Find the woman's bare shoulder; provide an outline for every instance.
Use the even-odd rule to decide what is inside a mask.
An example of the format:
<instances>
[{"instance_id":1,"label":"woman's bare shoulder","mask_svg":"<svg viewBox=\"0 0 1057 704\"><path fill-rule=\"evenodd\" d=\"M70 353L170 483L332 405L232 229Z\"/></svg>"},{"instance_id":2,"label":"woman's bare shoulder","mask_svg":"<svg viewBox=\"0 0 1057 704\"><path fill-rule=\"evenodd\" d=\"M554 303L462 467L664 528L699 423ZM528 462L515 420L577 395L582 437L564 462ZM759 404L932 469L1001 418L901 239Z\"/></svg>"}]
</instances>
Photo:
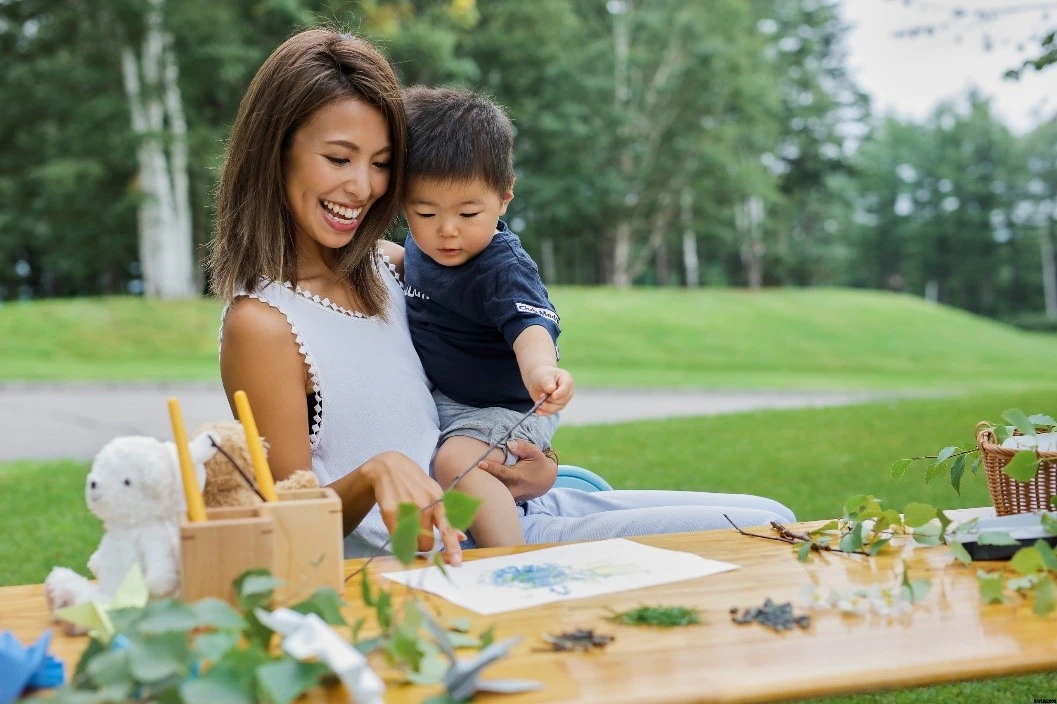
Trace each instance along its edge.
<instances>
[{"instance_id":1,"label":"woman's bare shoulder","mask_svg":"<svg viewBox=\"0 0 1057 704\"><path fill-rule=\"evenodd\" d=\"M401 277L403 276L404 254L404 248L398 244L387 240L379 240L379 247L384 254L388 257L393 266L395 266L398 273Z\"/></svg>"},{"instance_id":2,"label":"woman's bare shoulder","mask_svg":"<svg viewBox=\"0 0 1057 704\"><path fill-rule=\"evenodd\" d=\"M232 302L225 313L223 324L223 339L247 342L257 341L267 342L292 335L290 325L282 312L263 301L243 295Z\"/></svg>"}]
</instances>

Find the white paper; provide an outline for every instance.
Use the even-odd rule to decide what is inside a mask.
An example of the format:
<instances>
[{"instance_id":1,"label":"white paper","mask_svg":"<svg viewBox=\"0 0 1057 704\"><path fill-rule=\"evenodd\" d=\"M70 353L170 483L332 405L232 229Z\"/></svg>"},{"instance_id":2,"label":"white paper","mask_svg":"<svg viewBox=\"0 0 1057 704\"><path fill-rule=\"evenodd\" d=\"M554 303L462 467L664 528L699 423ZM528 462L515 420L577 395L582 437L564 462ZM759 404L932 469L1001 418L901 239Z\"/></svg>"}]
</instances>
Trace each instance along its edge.
<instances>
[{"instance_id":1,"label":"white paper","mask_svg":"<svg viewBox=\"0 0 1057 704\"><path fill-rule=\"evenodd\" d=\"M648 546L621 538L561 546L513 555L470 561L457 568L446 567L450 580L434 567L382 574L385 578L433 593L455 604L480 614L495 614L560 601L577 599L701 577L736 569L738 565L706 559L694 554Z\"/></svg>"}]
</instances>

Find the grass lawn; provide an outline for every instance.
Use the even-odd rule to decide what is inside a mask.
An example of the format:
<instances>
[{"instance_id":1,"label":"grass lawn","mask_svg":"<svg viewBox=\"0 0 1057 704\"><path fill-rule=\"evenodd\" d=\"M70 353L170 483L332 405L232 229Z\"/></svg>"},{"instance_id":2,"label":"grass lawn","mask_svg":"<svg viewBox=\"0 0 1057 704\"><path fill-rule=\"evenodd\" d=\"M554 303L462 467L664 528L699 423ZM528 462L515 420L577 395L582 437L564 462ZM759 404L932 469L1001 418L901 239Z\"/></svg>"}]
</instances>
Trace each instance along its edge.
<instances>
[{"instance_id":1,"label":"grass lawn","mask_svg":"<svg viewBox=\"0 0 1057 704\"><path fill-rule=\"evenodd\" d=\"M760 412L725 416L562 429L556 441L564 462L600 469L616 488L660 488L759 493L782 500L804 520L834 516L851 493L872 493L899 507L914 499L949 508L989 504L984 477L966 475L960 497L940 478L928 486L910 473L899 483L889 480L888 465L896 458L930 453L941 446L970 440L976 420L997 417L1007 408L1018 407L1028 412L1054 412L1054 390L980 393L951 399L904 401L833 409ZM83 482L88 465L76 462L0 463L0 570L0 584L40 582L55 563L82 570L99 537L99 525L83 505ZM1042 674L835 699L828 701L861 704L869 702L1028 702L1057 693L1057 675Z\"/></svg>"},{"instance_id":2,"label":"grass lawn","mask_svg":"<svg viewBox=\"0 0 1057 704\"><path fill-rule=\"evenodd\" d=\"M867 389L981 389L1024 385L1034 385L1048 374L1057 353L1057 337L1024 332L999 323L908 296L869 291L818 289L749 291L731 290L630 289L554 287L551 294L562 316L561 358L582 386ZM0 305L0 380L217 380L217 330L221 306L216 300L160 302L128 297L96 299L51 300Z\"/></svg>"}]
</instances>

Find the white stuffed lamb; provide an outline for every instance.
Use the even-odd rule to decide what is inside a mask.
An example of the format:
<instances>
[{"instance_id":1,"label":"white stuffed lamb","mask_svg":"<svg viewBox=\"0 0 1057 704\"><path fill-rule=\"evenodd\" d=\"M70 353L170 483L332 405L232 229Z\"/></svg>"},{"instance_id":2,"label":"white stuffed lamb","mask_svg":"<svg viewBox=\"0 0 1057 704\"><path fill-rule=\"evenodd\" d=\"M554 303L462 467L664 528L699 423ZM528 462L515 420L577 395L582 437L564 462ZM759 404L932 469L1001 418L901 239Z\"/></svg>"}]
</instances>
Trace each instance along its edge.
<instances>
[{"instance_id":1,"label":"white stuffed lamb","mask_svg":"<svg viewBox=\"0 0 1057 704\"><path fill-rule=\"evenodd\" d=\"M123 436L111 440L96 456L86 480L85 494L88 507L103 523L105 532L97 549L88 560L88 567L98 581L94 584L68 568L54 567L45 580L45 591L51 611L92 600L110 600L134 563L139 563L151 598L176 596L179 585L179 522L186 509L175 444L141 436ZM202 434L189 446L200 490L206 481L204 464L216 451L209 434Z\"/></svg>"}]
</instances>

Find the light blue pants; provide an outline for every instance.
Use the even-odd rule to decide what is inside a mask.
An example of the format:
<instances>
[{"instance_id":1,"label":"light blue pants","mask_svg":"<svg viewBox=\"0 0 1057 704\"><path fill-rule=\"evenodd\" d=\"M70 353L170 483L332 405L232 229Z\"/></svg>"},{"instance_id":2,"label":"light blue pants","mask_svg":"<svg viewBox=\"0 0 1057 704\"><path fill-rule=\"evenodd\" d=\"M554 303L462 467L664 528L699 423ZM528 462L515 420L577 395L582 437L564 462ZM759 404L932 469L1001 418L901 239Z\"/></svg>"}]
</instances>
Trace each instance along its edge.
<instances>
[{"instance_id":1,"label":"light blue pants","mask_svg":"<svg viewBox=\"0 0 1057 704\"><path fill-rule=\"evenodd\" d=\"M555 488L543 496L525 503L522 524L527 544L589 540L729 528L731 524L723 517L724 513L740 527L766 525L771 521L792 522L796 520L792 511L779 502L754 495L652 490L622 490L591 492L565 488Z\"/></svg>"},{"instance_id":2,"label":"light blue pants","mask_svg":"<svg viewBox=\"0 0 1057 704\"><path fill-rule=\"evenodd\" d=\"M730 527L724 513L740 527L767 525L771 520L786 523L796 521L792 511L779 502L755 495L653 490L622 490L590 492L567 488L555 488L543 496L520 505L524 514L520 520L528 544L583 541L610 538L709 530ZM345 558L368 557L389 538L376 507L353 533L345 539ZM474 545L470 539L462 545L471 549Z\"/></svg>"}]
</instances>

